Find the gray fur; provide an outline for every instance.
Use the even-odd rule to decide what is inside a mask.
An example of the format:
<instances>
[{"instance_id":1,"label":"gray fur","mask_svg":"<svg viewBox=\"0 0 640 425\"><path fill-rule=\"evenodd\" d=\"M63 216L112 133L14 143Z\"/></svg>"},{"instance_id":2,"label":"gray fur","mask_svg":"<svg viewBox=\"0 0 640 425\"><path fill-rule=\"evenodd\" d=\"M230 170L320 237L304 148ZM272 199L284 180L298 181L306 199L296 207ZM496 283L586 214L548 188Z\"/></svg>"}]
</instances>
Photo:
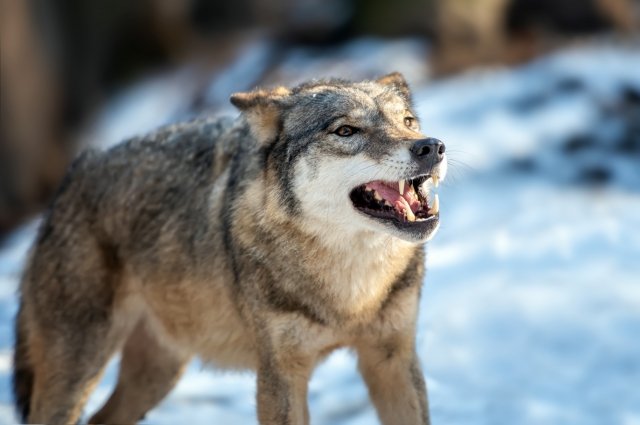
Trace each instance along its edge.
<instances>
[{"instance_id":1,"label":"gray fur","mask_svg":"<svg viewBox=\"0 0 640 425\"><path fill-rule=\"evenodd\" d=\"M72 165L44 221L21 287L21 308L18 320L15 385L17 400L25 421L55 423L74 422L92 385L96 383L107 360L124 347L120 381L114 395L92 421L136 421L165 395L178 378L184 365L194 354L219 367L250 368L258 371L258 413L261 424L307 423L306 382L314 366L336 347L351 346L360 354L360 367L384 423L429 423L426 390L414 346L417 305L424 272L423 241L434 233L437 222L417 233L382 227L354 214L354 229L334 235L345 220L332 216L331 210L313 211L313 196L331 203L333 193L308 193L304 187L319 187L334 162L355 160L381 167L379 172L408 178L427 169L417 161L396 159L422 136L417 128L407 128L401 119L412 112L409 89L400 74L392 74L375 82L315 81L295 88L235 94L231 101L243 112L238 119L204 119L165 128L146 136L132 139L107 151L85 153ZM348 139L334 134L337 127L346 123L362 129ZM349 198L335 196L337 211L348 206ZM152 366L167 371L162 376L153 373ZM146 376L145 389L135 376Z\"/></svg>"}]
</instances>

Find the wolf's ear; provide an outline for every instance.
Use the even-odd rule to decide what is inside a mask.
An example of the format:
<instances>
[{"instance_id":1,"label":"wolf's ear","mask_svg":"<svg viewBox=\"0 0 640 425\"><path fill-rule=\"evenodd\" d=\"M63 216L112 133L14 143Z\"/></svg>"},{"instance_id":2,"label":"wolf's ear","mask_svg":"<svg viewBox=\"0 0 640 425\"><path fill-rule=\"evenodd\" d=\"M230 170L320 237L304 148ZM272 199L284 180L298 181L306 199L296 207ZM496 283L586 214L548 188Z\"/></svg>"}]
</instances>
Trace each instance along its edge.
<instances>
[{"instance_id":1,"label":"wolf's ear","mask_svg":"<svg viewBox=\"0 0 640 425\"><path fill-rule=\"evenodd\" d=\"M241 92L232 94L229 101L240 110L245 116L253 134L260 142L271 140L277 133L281 120L282 111L290 94L289 89L282 87L278 87L271 90L257 90L249 92Z\"/></svg>"},{"instance_id":2,"label":"wolf's ear","mask_svg":"<svg viewBox=\"0 0 640 425\"><path fill-rule=\"evenodd\" d=\"M403 96L407 101L411 101L411 93L407 82L402 74L398 72L394 72L381 77L376 80L377 83L382 85L391 87L397 90L399 94Z\"/></svg>"}]
</instances>

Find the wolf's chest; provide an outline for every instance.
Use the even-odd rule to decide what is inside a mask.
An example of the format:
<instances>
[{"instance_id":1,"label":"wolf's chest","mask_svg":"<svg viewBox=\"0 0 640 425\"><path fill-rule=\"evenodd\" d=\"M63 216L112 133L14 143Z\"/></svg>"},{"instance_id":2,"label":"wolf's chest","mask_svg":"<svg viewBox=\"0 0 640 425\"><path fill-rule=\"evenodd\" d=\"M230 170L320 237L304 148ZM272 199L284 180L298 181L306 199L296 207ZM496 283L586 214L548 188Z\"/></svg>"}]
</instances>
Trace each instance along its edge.
<instances>
[{"instance_id":1,"label":"wolf's chest","mask_svg":"<svg viewBox=\"0 0 640 425\"><path fill-rule=\"evenodd\" d=\"M345 316L365 318L377 311L384 302L390 290L403 273L411 259L411 249L398 249L392 246L390 249L357 251L339 256L324 265L319 272L324 288L335 302L335 308Z\"/></svg>"}]
</instances>

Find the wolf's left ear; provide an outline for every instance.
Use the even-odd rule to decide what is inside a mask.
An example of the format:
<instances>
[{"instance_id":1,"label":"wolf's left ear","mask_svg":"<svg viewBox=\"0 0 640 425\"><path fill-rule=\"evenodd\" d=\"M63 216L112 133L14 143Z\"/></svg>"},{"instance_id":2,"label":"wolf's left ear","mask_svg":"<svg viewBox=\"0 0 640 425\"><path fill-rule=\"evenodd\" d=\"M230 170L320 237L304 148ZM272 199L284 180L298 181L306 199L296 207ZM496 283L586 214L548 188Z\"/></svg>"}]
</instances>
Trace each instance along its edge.
<instances>
[{"instance_id":1,"label":"wolf's left ear","mask_svg":"<svg viewBox=\"0 0 640 425\"><path fill-rule=\"evenodd\" d=\"M398 91L399 94L404 97L407 101L411 101L411 93L407 82L402 74L398 72L394 72L381 77L376 80L377 83L382 85L391 87Z\"/></svg>"},{"instance_id":2,"label":"wolf's left ear","mask_svg":"<svg viewBox=\"0 0 640 425\"><path fill-rule=\"evenodd\" d=\"M264 142L272 139L276 135L281 122L281 116L282 110L285 105L290 94L290 90L284 87L278 87L271 90L257 90L249 92L243 92L235 93L230 96L230 102L240 110L246 118L252 132L259 142Z\"/></svg>"}]
</instances>

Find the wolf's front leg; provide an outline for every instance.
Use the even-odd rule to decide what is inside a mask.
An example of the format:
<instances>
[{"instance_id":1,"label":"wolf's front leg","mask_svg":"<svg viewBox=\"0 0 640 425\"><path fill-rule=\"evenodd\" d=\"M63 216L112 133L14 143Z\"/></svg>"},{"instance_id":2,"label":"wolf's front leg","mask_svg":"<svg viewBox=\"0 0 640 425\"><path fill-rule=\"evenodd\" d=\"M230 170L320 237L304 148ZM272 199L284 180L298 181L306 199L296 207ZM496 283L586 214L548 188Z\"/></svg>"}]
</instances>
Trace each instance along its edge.
<instances>
[{"instance_id":1,"label":"wolf's front leg","mask_svg":"<svg viewBox=\"0 0 640 425\"><path fill-rule=\"evenodd\" d=\"M298 331L292 323L283 326L282 322L278 325L279 320L273 320L269 325L275 325L270 332L265 330L259 341L259 362L257 374L257 408L260 425L279 425L283 424L300 425L309 424L309 415L307 401L307 394L308 382L314 363L314 354L308 349L312 344L306 344L304 333Z\"/></svg>"},{"instance_id":2,"label":"wolf's front leg","mask_svg":"<svg viewBox=\"0 0 640 425\"><path fill-rule=\"evenodd\" d=\"M389 342L378 345L370 345L358 347L359 368L368 387L370 396L375 406L382 424L387 425L430 425L427 397L427 390L419 362L412 343L405 344Z\"/></svg>"}]
</instances>

